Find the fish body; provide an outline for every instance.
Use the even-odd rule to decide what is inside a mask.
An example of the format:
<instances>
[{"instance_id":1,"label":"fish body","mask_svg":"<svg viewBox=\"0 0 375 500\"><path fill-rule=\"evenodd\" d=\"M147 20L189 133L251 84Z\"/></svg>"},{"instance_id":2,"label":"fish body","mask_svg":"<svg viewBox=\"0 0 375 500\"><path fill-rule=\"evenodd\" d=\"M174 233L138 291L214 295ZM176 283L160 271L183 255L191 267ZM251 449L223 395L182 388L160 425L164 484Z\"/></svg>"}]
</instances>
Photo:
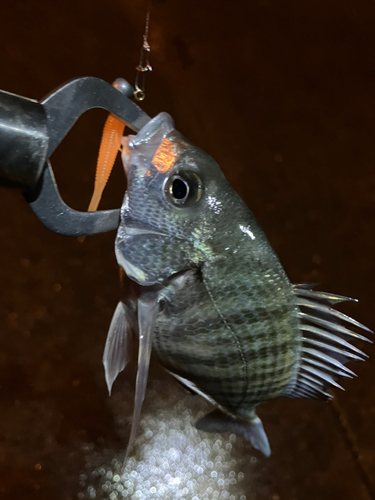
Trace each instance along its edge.
<instances>
[{"instance_id":1,"label":"fish body","mask_svg":"<svg viewBox=\"0 0 375 500\"><path fill-rule=\"evenodd\" d=\"M122 158L128 182L115 247L118 262L129 278L138 284L138 296L126 298L111 326L103 359L109 388L127 361L127 343L132 325L137 324L140 342L136 397L130 448L134 437L146 386L149 358L152 348L164 367L186 386L212 402L218 408L197 423L198 428L209 431L231 431L241 434L266 455L270 455L270 447L261 422L254 411L258 404L276 397L307 397L329 399L326 387L337 386L336 380L339 375L348 376L352 373L343 364L349 359L361 359L362 353L344 339L365 338L344 327L341 322L361 327L359 323L329 307L347 298L313 291L309 284L292 285L256 219L227 181L216 162L177 132L169 114L161 113L145 126L137 135L124 138Z\"/></svg>"}]
</instances>

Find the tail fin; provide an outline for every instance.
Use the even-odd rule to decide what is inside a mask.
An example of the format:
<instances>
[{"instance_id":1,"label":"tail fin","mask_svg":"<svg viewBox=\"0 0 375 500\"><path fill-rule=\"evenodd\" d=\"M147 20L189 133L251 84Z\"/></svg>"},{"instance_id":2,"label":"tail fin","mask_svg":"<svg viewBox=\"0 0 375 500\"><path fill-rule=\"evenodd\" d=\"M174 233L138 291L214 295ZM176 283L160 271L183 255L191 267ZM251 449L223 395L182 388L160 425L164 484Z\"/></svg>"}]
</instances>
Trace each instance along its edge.
<instances>
[{"instance_id":1,"label":"tail fin","mask_svg":"<svg viewBox=\"0 0 375 500\"><path fill-rule=\"evenodd\" d=\"M218 409L216 409L211 412L197 421L195 427L199 430L212 433L213 432L223 433L224 432L231 432L241 436L267 457L271 456L271 451L269 443L261 421L253 411L254 415L250 422L224 413Z\"/></svg>"}]
</instances>

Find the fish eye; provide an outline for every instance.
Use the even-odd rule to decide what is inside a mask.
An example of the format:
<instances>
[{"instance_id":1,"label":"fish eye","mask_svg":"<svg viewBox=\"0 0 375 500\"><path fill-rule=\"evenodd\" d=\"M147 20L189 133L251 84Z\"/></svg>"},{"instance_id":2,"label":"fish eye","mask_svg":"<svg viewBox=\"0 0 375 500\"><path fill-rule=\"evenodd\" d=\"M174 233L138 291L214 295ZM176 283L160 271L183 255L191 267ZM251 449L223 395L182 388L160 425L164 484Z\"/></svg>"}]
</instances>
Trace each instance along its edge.
<instances>
[{"instance_id":1,"label":"fish eye","mask_svg":"<svg viewBox=\"0 0 375 500\"><path fill-rule=\"evenodd\" d=\"M175 199L180 201L181 202L186 199L188 195L190 190L189 185L185 180L178 176L175 176L171 185L172 195Z\"/></svg>"},{"instance_id":2,"label":"fish eye","mask_svg":"<svg viewBox=\"0 0 375 500\"><path fill-rule=\"evenodd\" d=\"M183 172L175 171L166 181L164 189L166 197L174 206L183 207L199 200L203 189L199 178L192 172L185 171Z\"/></svg>"}]
</instances>

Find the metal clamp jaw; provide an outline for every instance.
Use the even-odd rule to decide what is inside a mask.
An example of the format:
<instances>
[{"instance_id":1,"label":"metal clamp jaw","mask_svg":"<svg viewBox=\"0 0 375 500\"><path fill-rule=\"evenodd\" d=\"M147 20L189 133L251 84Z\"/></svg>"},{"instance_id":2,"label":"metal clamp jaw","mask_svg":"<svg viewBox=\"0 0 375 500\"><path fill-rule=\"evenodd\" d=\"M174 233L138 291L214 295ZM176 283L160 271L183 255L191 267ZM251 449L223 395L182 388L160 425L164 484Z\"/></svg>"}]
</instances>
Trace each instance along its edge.
<instances>
[{"instance_id":1,"label":"metal clamp jaw","mask_svg":"<svg viewBox=\"0 0 375 500\"><path fill-rule=\"evenodd\" d=\"M0 91L0 183L5 186L15 187L23 190L26 200L35 214L47 228L59 234L70 236L83 236L101 233L117 229L121 210L111 210L92 212L80 212L72 209L64 203L59 193L50 163L49 158L81 115L86 111L93 108L104 108L125 122L133 131L138 132L151 118L128 98L133 95L133 88L123 79L120 91L101 79L90 77L84 77L68 82L39 102L2 91Z\"/></svg>"}]
</instances>

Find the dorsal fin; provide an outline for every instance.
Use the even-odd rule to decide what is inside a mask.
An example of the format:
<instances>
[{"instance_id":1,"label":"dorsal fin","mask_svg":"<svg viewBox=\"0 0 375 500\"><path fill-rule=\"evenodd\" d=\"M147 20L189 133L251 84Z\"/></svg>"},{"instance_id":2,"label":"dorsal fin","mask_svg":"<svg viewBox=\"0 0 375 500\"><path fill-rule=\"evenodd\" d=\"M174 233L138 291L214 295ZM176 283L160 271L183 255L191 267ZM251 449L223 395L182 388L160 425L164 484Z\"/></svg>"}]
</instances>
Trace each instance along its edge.
<instances>
[{"instance_id":1,"label":"dorsal fin","mask_svg":"<svg viewBox=\"0 0 375 500\"><path fill-rule=\"evenodd\" d=\"M346 362L356 360L363 360L367 355L349 343L354 339L372 342L367 338L348 328L348 326L358 328L373 333L370 329L345 314L330 307L341 302L356 300L338 295L312 290L316 284L304 283L291 285L293 290L299 310L298 314L302 336L301 356L298 369L293 381L286 390L285 396L293 398L302 397L327 400L333 397L325 391L332 387L343 389L336 381L340 376L352 378L355 374L344 366Z\"/></svg>"}]
</instances>

